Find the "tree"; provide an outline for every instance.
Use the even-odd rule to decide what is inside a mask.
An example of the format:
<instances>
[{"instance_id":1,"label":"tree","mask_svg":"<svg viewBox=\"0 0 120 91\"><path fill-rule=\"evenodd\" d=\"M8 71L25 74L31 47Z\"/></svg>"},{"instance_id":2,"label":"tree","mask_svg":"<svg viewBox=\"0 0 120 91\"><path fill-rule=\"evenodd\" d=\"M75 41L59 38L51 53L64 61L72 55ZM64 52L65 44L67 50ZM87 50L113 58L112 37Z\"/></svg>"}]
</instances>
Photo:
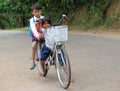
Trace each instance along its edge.
<instances>
[{"instance_id":1,"label":"tree","mask_svg":"<svg viewBox=\"0 0 120 91\"><path fill-rule=\"evenodd\" d=\"M68 15L69 15L71 11L74 13L78 10L81 10L82 8L86 8L87 10L91 15L91 16L98 15L101 19L105 17L106 12L108 8L111 3L111 0L1 0L0 7L0 14L6 15L9 18L7 18L10 23L10 28L19 27L27 26L28 22L28 19L32 16L30 12L30 6L36 3L40 4L41 5L43 10L43 14L46 16L47 15L51 16L53 20L54 21L58 19L58 17L60 17L62 13L64 13ZM0 20L1 22L1 17Z\"/></svg>"}]
</instances>

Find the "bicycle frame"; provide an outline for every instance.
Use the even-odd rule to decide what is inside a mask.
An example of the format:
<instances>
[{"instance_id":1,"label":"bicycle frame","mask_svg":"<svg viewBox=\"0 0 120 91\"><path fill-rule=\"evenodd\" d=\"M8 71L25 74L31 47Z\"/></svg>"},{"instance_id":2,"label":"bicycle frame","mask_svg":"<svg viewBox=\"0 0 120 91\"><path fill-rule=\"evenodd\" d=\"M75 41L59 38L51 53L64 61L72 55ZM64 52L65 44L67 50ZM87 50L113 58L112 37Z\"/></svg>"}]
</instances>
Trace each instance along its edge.
<instances>
[{"instance_id":1,"label":"bicycle frame","mask_svg":"<svg viewBox=\"0 0 120 91\"><path fill-rule=\"evenodd\" d=\"M60 47L66 48L65 47L65 43L61 41L62 42L55 42L53 48L53 49L50 55L48 56L51 57L50 60L50 62L55 62L55 59L56 51L60 49ZM51 55L52 53L52 57Z\"/></svg>"}]
</instances>

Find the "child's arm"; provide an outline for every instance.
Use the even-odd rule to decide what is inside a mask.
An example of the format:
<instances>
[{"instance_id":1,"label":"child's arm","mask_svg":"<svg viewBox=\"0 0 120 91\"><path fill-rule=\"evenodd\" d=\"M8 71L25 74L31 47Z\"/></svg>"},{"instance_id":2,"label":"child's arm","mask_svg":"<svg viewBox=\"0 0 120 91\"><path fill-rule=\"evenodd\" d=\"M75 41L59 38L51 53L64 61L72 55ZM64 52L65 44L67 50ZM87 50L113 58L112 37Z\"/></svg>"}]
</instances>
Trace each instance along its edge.
<instances>
[{"instance_id":1,"label":"child's arm","mask_svg":"<svg viewBox=\"0 0 120 91\"><path fill-rule=\"evenodd\" d=\"M33 36L37 39L38 39L39 41L40 37L37 31L36 26L33 20L34 19L30 19L30 25L32 32Z\"/></svg>"},{"instance_id":2,"label":"child's arm","mask_svg":"<svg viewBox=\"0 0 120 91\"><path fill-rule=\"evenodd\" d=\"M36 24L36 28L38 32L42 34L42 23L40 22Z\"/></svg>"}]
</instances>

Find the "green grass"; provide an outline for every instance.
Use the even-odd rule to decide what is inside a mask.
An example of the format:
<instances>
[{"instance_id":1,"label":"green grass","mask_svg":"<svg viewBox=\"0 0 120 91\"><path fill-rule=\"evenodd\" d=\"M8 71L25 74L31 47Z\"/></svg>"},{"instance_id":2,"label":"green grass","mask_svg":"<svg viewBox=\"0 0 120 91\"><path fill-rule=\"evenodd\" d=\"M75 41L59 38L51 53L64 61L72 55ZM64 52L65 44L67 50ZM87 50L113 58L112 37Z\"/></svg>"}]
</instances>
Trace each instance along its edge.
<instances>
[{"instance_id":1,"label":"green grass","mask_svg":"<svg viewBox=\"0 0 120 91\"><path fill-rule=\"evenodd\" d=\"M8 29L11 31L28 31L29 30L28 27L22 27L24 28L20 28Z\"/></svg>"}]
</instances>

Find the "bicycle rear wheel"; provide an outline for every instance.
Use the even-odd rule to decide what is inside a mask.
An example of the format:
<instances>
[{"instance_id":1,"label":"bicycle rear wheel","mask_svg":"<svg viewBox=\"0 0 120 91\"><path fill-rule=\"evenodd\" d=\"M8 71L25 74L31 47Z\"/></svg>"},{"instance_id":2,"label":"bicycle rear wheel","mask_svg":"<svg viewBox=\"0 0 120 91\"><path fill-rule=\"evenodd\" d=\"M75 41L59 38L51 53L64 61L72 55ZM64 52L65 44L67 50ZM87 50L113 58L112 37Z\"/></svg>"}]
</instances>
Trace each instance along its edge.
<instances>
[{"instance_id":1,"label":"bicycle rear wheel","mask_svg":"<svg viewBox=\"0 0 120 91\"><path fill-rule=\"evenodd\" d=\"M39 60L41 54L41 50L45 44L44 41L44 39L40 38L42 39L38 42L36 52L36 61L40 61Z\"/></svg>"},{"instance_id":2,"label":"bicycle rear wheel","mask_svg":"<svg viewBox=\"0 0 120 91\"><path fill-rule=\"evenodd\" d=\"M39 61L41 50L41 45L38 41L36 52L36 53L35 57L36 55L36 61Z\"/></svg>"},{"instance_id":3,"label":"bicycle rear wheel","mask_svg":"<svg viewBox=\"0 0 120 91\"><path fill-rule=\"evenodd\" d=\"M62 49L58 49L56 52L56 71L59 82L61 86L65 89L67 89L69 87L71 80L71 68L69 59L66 49L65 51L63 47Z\"/></svg>"}]
</instances>

